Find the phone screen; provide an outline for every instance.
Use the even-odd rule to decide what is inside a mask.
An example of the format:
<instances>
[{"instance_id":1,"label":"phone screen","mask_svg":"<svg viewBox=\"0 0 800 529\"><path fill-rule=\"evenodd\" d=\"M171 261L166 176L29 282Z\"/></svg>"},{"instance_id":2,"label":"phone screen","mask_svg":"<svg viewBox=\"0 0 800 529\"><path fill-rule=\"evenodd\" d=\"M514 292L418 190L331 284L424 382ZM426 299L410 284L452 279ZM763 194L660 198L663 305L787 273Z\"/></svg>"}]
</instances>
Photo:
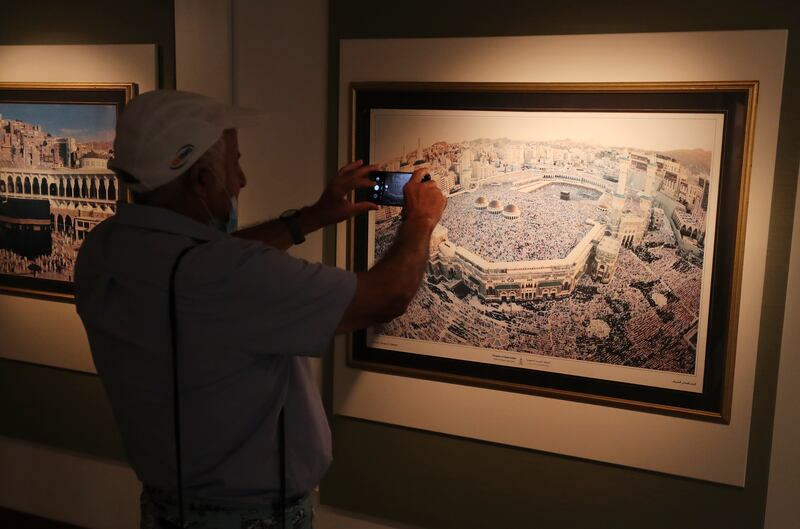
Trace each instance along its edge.
<instances>
[{"instance_id":1,"label":"phone screen","mask_svg":"<svg viewBox=\"0 0 800 529\"><path fill-rule=\"evenodd\" d=\"M377 171L370 173L370 177L375 183L371 191L369 199L379 205L385 205L404 206L404 194L403 189L406 183L410 180L412 173L408 172L396 172Z\"/></svg>"}]
</instances>

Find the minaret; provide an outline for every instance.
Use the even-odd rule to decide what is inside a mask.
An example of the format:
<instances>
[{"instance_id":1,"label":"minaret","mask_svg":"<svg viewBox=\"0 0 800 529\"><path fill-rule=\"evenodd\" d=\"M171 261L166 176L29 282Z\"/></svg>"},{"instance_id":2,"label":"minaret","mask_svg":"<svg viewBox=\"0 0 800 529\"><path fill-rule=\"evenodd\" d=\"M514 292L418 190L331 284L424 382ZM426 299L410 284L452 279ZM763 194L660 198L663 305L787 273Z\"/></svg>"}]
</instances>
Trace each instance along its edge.
<instances>
[{"instance_id":1,"label":"minaret","mask_svg":"<svg viewBox=\"0 0 800 529\"><path fill-rule=\"evenodd\" d=\"M703 211L707 211L708 207L709 189L709 179L705 177L703 187L703 193L701 201L701 207Z\"/></svg>"},{"instance_id":2,"label":"minaret","mask_svg":"<svg viewBox=\"0 0 800 529\"><path fill-rule=\"evenodd\" d=\"M627 185L627 181L629 170L630 165L630 161L627 157L619 160L619 176L617 184L616 194L624 197Z\"/></svg>"},{"instance_id":3,"label":"minaret","mask_svg":"<svg viewBox=\"0 0 800 529\"><path fill-rule=\"evenodd\" d=\"M624 206L628 174L630 166L630 159L626 156L620 159L619 164L619 173L616 191L613 194L612 205L614 209L622 210Z\"/></svg>"},{"instance_id":4,"label":"minaret","mask_svg":"<svg viewBox=\"0 0 800 529\"><path fill-rule=\"evenodd\" d=\"M640 209L649 216L652 209L654 198L654 191L657 166L654 164L648 164L646 173L643 193L640 196Z\"/></svg>"},{"instance_id":5,"label":"minaret","mask_svg":"<svg viewBox=\"0 0 800 529\"><path fill-rule=\"evenodd\" d=\"M648 197L653 197L656 177L657 166L654 164L648 164L646 177L644 189L644 195Z\"/></svg>"}]
</instances>

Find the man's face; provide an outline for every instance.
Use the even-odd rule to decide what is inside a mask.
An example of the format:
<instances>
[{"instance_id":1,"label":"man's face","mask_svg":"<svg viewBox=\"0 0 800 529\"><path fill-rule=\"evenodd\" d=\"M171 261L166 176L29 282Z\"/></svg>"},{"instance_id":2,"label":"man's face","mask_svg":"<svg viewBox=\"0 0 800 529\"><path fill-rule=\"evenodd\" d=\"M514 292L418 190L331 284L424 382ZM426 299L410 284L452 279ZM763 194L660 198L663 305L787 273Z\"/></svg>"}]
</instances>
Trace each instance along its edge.
<instances>
[{"instance_id":1,"label":"man's face","mask_svg":"<svg viewBox=\"0 0 800 529\"><path fill-rule=\"evenodd\" d=\"M247 181L239 163L240 156L237 131L233 129L224 130L223 139L225 146L225 156L222 168L221 180L224 184L224 188L217 182L208 199L208 206L216 218L227 219L231 205L229 196L238 198L241 188L245 187Z\"/></svg>"},{"instance_id":2,"label":"man's face","mask_svg":"<svg viewBox=\"0 0 800 529\"><path fill-rule=\"evenodd\" d=\"M238 133L236 129L227 129L223 135L226 147L225 166L225 177L226 187L231 196L238 198L241 188L245 187L247 182L239 163L241 156L238 144Z\"/></svg>"}]
</instances>

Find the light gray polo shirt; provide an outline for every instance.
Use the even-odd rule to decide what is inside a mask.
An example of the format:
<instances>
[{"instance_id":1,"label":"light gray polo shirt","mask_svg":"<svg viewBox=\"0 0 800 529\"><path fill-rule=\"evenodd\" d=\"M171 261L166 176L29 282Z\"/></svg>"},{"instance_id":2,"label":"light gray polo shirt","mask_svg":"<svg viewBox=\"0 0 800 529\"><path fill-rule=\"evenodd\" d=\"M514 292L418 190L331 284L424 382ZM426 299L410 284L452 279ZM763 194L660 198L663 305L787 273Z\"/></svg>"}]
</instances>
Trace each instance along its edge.
<instances>
[{"instance_id":1,"label":"light gray polo shirt","mask_svg":"<svg viewBox=\"0 0 800 529\"><path fill-rule=\"evenodd\" d=\"M175 281L180 364L182 460L185 494L206 498L254 500L279 497L277 418L281 406L285 405L288 495L307 492L317 485L331 461L330 432L316 385L311 378L307 356L318 356L327 350L344 311L354 295L357 280L353 273L291 257L285 252L260 243L234 238L168 209L120 203L117 214L96 227L84 241L77 260L75 282L77 310L86 328L96 368L105 385L130 463L143 483L169 490L176 490L172 387L173 383L168 301L169 274L176 258L186 246L194 246L182 260Z\"/></svg>"}]
</instances>

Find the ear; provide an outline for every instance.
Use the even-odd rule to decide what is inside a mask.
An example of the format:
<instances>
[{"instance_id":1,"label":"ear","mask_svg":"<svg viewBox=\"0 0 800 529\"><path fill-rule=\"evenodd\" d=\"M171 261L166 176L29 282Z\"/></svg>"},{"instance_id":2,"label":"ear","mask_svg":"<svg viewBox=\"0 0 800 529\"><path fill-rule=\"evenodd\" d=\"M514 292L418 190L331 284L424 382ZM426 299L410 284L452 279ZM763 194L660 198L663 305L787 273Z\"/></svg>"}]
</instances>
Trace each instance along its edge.
<instances>
[{"instance_id":1,"label":"ear","mask_svg":"<svg viewBox=\"0 0 800 529\"><path fill-rule=\"evenodd\" d=\"M186 185L192 193L204 199L206 199L212 191L214 186L214 176L204 164L200 163L194 163L186 173L185 178Z\"/></svg>"}]
</instances>

